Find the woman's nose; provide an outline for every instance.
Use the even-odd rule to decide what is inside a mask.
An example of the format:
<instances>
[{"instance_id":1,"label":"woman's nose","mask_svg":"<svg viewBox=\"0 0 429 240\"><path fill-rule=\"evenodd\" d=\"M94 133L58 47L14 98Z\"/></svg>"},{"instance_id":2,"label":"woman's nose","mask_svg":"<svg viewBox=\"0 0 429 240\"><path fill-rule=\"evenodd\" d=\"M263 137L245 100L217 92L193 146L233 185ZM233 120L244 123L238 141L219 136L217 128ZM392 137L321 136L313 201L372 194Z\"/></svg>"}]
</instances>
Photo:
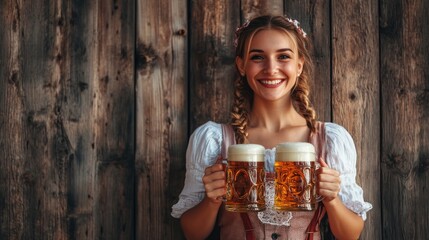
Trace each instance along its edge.
<instances>
[{"instance_id":1,"label":"woman's nose","mask_svg":"<svg viewBox=\"0 0 429 240\"><path fill-rule=\"evenodd\" d=\"M267 60L266 65L265 63L264 73L271 75L273 75L277 73L278 71L278 65L276 61L272 60Z\"/></svg>"}]
</instances>

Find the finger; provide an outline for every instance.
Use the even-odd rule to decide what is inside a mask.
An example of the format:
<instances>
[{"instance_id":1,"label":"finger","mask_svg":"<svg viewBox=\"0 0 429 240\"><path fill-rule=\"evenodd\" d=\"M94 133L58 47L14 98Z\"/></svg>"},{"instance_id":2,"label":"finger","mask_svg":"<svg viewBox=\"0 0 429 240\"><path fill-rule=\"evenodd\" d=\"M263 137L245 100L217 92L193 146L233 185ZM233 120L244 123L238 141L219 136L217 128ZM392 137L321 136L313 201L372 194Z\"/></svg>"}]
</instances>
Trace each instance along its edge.
<instances>
[{"instance_id":1,"label":"finger","mask_svg":"<svg viewBox=\"0 0 429 240\"><path fill-rule=\"evenodd\" d=\"M326 169L322 174L322 171L318 174L317 179L317 184L318 188L324 188L332 190L339 190L341 185L341 179L338 172L335 170L330 169Z\"/></svg>"},{"instance_id":2,"label":"finger","mask_svg":"<svg viewBox=\"0 0 429 240\"><path fill-rule=\"evenodd\" d=\"M206 168L204 172L205 175L209 175L215 172L222 171L223 171L223 167L222 164L215 164L211 166Z\"/></svg>"},{"instance_id":3,"label":"finger","mask_svg":"<svg viewBox=\"0 0 429 240\"><path fill-rule=\"evenodd\" d=\"M333 191L331 192L336 192L338 193L340 191L341 187L339 182L319 182L318 185L318 189L322 190Z\"/></svg>"},{"instance_id":4,"label":"finger","mask_svg":"<svg viewBox=\"0 0 429 240\"><path fill-rule=\"evenodd\" d=\"M323 189L321 189L318 191L318 195L322 196L323 198L323 202L329 202L334 199L338 197L338 193L336 192Z\"/></svg>"},{"instance_id":5,"label":"finger","mask_svg":"<svg viewBox=\"0 0 429 240\"><path fill-rule=\"evenodd\" d=\"M221 189L223 191L226 187L226 181L224 179L220 179L209 183L205 185L205 188L206 192L210 192L215 191L219 189Z\"/></svg>"},{"instance_id":6,"label":"finger","mask_svg":"<svg viewBox=\"0 0 429 240\"><path fill-rule=\"evenodd\" d=\"M337 197L339 193L341 188L339 183L323 182L319 182L317 185L317 190L318 194L324 197L332 198L333 197Z\"/></svg>"},{"instance_id":7,"label":"finger","mask_svg":"<svg viewBox=\"0 0 429 240\"><path fill-rule=\"evenodd\" d=\"M214 172L219 171L223 171L223 165L221 163L217 163L213 165L212 166L212 171Z\"/></svg>"},{"instance_id":8,"label":"finger","mask_svg":"<svg viewBox=\"0 0 429 240\"><path fill-rule=\"evenodd\" d=\"M225 195L226 193L226 183L224 179L220 180L218 180L205 185L204 187L205 187L207 197L214 199L217 199Z\"/></svg>"},{"instance_id":9,"label":"finger","mask_svg":"<svg viewBox=\"0 0 429 240\"><path fill-rule=\"evenodd\" d=\"M320 158L319 162L322 168L323 167L329 167L326 162L325 162L323 158Z\"/></svg>"},{"instance_id":10,"label":"finger","mask_svg":"<svg viewBox=\"0 0 429 240\"><path fill-rule=\"evenodd\" d=\"M205 185L208 184L209 184L215 181L221 180L225 181L225 176L226 176L224 171L218 171L214 172L211 172L210 174L202 176L202 180Z\"/></svg>"},{"instance_id":11,"label":"finger","mask_svg":"<svg viewBox=\"0 0 429 240\"><path fill-rule=\"evenodd\" d=\"M341 181L339 178L331 176L327 175L329 176L324 176L325 179L322 180L324 180L328 179L330 181L319 181L317 184L317 193L325 198L324 202L329 201L337 197L339 193L341 188L340 181Z\"/></svg>"},{"instance_id":12,"label":"finger","mask_svg":"<svg viewBox=\"0 0 429 240\"><path fill-rule=\"evenodd\" d=\"M317 174L319 175L323 173L329 173L330 169L326 162L322 159L324 158L320 158L319 160L320 168L317 169Z\"/></svg>"},{"instance_id":13,"label":"finger","mask_svg":"<svg viewBox=\"0 0 429 240\"><path fill-rule=\"evenodd\" d=\"M317 176L318 174L320 178L320 175L331 175L335 177L339 177L340 175L340 174L337 170L327 167L319 167L321 168L317 169Z\"/></svg>"},{"instance_id":14,"label":"finger","mask_svg":"<svg viewBox=\"0 0 429 240\"><path fill-rule=\"evenodd\" d=\"M317 178L319 182L328 182L339 183L341 182L340 173L337 171L332 169L326 168L319 169L319 170L317 174Z\"/></svg>"},{"instance_id":15,"label":"finger","mask_svg":"<svg viewBox=\"0 0 429 240\"><path fill-rule=\"evenodd\" d=\"M209 192L206 192L207 197L208 197L212 199L217 201L221 201L220 198L226 194L226 189L224 188L220 188Z\"/></svg>"}]
</instances>

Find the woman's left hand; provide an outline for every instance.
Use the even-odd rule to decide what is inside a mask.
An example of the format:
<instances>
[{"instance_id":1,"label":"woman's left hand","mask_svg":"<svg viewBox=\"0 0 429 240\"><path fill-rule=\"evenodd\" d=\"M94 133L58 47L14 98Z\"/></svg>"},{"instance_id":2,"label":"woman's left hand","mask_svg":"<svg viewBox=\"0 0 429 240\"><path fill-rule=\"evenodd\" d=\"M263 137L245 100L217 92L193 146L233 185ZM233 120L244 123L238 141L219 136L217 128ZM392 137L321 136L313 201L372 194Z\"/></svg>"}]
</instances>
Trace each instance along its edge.
<instances>
[{"instance_id":1,"label":"woman's left hand","mask_svg":"<svg viewBox=\"0 0 429 240\"><path fill-rule=\"evenodd\" d=\"M340 190L340 187L341 181L339 172L333 169L329 168L325 161L321 158L320 163L321 167L317 170L316 175L317 173L318 182L317 184L318 194L324 197L322 202L326 203L331 201L337 197Z\"/></svg>"}]
</instances>

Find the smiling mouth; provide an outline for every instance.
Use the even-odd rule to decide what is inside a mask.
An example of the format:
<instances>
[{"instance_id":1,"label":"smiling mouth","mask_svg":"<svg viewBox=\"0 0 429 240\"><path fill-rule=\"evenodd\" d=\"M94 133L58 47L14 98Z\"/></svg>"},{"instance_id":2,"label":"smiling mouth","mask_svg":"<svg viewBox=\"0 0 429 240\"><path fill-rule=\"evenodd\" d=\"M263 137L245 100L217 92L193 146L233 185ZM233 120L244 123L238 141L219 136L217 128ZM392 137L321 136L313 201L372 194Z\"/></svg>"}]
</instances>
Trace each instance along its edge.
<instances>
[{"instance_id":1,"label":"smiling mouth","mask_svg":"<svg viewBox=\"0 0 429 240\"><path fill-rule=\"evenodd\" d=\"M264 84L262 85L274 86L280 84L283 80L278 79L276 80L260 80L260 83Z\"/></svg>"}]
</instances>

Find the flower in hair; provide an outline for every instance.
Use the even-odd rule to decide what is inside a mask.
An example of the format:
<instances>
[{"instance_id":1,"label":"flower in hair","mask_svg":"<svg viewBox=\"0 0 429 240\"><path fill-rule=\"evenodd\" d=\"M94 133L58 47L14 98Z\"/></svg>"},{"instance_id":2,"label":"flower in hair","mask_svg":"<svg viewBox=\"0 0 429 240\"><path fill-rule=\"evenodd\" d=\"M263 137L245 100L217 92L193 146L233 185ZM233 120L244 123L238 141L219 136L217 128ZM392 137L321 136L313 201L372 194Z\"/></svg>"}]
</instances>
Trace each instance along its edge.
<instances>
[{"instance_id":1,"label":"flower in hair","mask_svg":"<svg viewBox=\"0 0 429 240\"><path fill-rule=\"evenodd\" d=\"M250 20L246 20L244 24L238 27L237 28L235 32L234 43L233 41L234 47L236 47L238 46L238 39L240 34L242 30L248 26L250 22Z\"/></svg>"},{"instance_id":2,"label":"flower in hair","mask_svg":"<svg viewBox=\"0 0 429 240\"><path fill-rule=\"evenodd\" d=\"M235 35L233 43L235 48L237 48L238 44L238 40L240 35L243 30L244 29L249 25L250 21L251 20L246 20L241 26L237 27L236 32L235 30ZM302 37L306 38L307 36L306 32L298 25L300 24L297 20L289 18L285 16L284 15L284 19L294 25L296 29Z\"/></svg>"},{"instance_id":3,"label":"flower in hair","mask_svg":"<svg viewBox=\"0 0 429 240\"><path fill-rule=\"evenodd\" d=\"M300 24L297 20L286 17L285 18L286 20L294 25L299 33L305 38L306 38L307 34L305 32L299 25Z\"/></svg>"}]
</instances>

